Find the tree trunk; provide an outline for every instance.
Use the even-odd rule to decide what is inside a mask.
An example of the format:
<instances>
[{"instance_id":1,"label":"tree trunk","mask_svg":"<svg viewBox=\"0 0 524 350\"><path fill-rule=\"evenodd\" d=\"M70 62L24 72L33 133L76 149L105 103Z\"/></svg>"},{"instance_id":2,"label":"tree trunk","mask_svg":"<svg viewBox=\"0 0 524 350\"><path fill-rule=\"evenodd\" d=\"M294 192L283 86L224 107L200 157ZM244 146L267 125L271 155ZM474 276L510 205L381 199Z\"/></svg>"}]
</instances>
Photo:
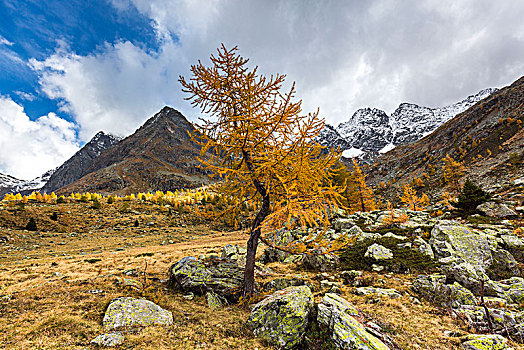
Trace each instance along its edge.
<instances>
[{"instance_id":1,"label":"tree trunk","mask_svg":"<svg viewBox=\"0 0 524 350\"><path fill-rule=\"evenodd\" d=\"M267 194L263 199L262 206L253 223L251 230L250 237L247 244L246 261L244 273L244 278L243 295L245 296L253 294L254 290L254 286L255 282L254 277L255 259L259 238L261 234L260 225L269 214L270 210L269 196Z\"/></svg>"}]
</instances>

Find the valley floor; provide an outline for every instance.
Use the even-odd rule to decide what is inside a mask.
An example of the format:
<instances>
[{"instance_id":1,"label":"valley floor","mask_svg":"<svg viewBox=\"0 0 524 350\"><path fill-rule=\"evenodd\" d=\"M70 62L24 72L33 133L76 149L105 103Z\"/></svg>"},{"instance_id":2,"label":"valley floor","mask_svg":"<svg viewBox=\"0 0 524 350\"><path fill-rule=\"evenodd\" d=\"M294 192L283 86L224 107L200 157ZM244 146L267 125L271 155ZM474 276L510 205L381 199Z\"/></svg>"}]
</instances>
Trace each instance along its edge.
<instances>
[{"instance_id":1,"label":"valley floor","mask_svg":"<svg viewBox=\"0 0 524 350\"><path fill-rule=\"evenodd\" d=\"M93 210L86 202L56 205L30 204L21 210L5 206L0 208L0 330L0 349L89 349L91 340L103 332L102 320L106 307L112 299L122 296L145 297L173 313L175 323L167 327L151 327L125 334L126 339L121 349L272 349L268 345L253 336L245 325L250 309L234 305L215 310L209 308L204 297L197 296L192 300L185 299L183 294L168 288L166 281L168 268L182 257L215 254L220 255L223 246L229 243L244 245L248 237L242 231L228 232L215 231L187 215L173 215L160 206L136 203L124 211L117 204ZM382 274L365 272L364 276L376 287L394 288L403 293L402 298L376 300L371 297L353 295L353 287L343 286L342 296L379 324L402 349L459 349L459 338L445 336L445 331L464 333L468 330L445 311L437 309L426 302L416 303L406 294L414 277L406 274ZM268 265L272 273L259 279L269 280L279 277L299 274L318 286L317 273L299 270L293 265L274 263ZM37 219L38 231L27 231L19 228L31 216ZM135 281L135 288L120 283L124 278ZM321 293L315 293L315 299L321 299ZM48 219L57 212L56 220Z\"/></svg>"}]
</instances>

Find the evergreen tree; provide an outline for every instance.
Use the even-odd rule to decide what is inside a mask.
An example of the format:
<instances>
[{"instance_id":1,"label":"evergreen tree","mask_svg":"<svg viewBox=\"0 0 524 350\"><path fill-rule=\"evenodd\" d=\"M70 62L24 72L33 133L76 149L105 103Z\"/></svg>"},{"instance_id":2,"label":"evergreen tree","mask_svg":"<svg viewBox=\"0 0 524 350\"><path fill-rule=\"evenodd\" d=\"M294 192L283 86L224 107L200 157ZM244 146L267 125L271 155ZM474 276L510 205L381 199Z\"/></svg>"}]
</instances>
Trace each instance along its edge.
<instances>
[{"instance_id":1,"label":"evergreen tree","mask_svg":"<svg viewBox=\"0 0 524 350\"><path fill-rule=\"evenodd\" d=\"M467 215L471 214L475 212L477 206L489 200L491 196L488 192L484 191L481 187L477 185L468 179L463 185L461 193L459 194L457 202L452 204L457 208L463 213Z\"/></svg>"},{"instance_id":2,"label":"evergreen tree","mask_svg":"<svg viewBox=\"0 0 524 350\"><path fill-rule=\"evenodd\" d=\"M37 231L37 225L35 219L31 217L27 225L26 226L26 230L31 231Z\"/></svg>"}]
</instances>

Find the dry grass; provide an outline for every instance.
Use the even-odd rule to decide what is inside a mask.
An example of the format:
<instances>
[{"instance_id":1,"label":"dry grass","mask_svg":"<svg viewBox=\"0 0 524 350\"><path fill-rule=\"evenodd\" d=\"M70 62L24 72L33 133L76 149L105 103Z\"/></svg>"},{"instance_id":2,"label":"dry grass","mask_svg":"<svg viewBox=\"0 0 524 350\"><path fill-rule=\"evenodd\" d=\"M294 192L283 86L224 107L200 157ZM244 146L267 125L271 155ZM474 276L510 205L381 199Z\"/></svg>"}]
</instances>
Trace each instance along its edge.
<instances>
[{"instance_id":1,"label":"dry grass","mask_svg":"<svg viewBox=\"0 0 524 350\"><path fill-rule=\"evenodd\" d=\"M0 349L85 349L93 338L104 332L101 325L104 312L109 302L114 298L122 296L144 297L173 312L174 324L168 327L150 327L134 333L125 333L126 339L120 349L270 349L265 343L253 337L244 325L250 311L236 306L215 310L209 309L203 296L188 302L179 292L168 289L161 280L166 279L169 266L186 255L218 254L226 243L245 245L247 237L241 232L215 232L189 216L171 216L161 207L133 202L128 213L119 213L119 206L105 206L100 210L90 209L87 203L59 205L28 205L23 213L0 207L0 236L9 236L8 242L0 245L0 295L9 295L0 299ZM458 349L458 340L444 336L444 330L460 330L460 325L447 315L427 304L414 305L408 296L395 300L384 299L377 303L370 303L370 298L352 295L353 288L345 288L342 295L371 317L385 326L386 331L403 349ZM295 265L269 264L274 273L270 276L260 277L260 282L283 276L302 275L315 284L317 302L321 297L318 280L314 280L316 273L297 270ZM412 276L368 274L374 285L397 289L404 293L409 291L408 285ZM114 283L117 276L132 278L150 287L141 291L127 289ZM29 232L20 229L29 216L35 216L40 232ZM139 277L129 277L123 273L131 269L138 271ZM55 211L60 212L58 222L46 219ZM134 226L135 220L139 220L139 227Z\"/></svg>"}]
</instances>

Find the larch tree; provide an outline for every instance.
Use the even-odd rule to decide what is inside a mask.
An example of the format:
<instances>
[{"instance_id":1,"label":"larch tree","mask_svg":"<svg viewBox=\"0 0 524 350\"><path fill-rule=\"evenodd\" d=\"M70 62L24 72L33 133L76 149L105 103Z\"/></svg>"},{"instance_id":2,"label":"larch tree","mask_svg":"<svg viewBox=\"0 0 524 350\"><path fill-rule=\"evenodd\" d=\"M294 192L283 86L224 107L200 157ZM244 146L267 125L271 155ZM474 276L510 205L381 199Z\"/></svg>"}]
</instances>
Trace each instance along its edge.
<instances>
[{"instance_id":1,"label":"larch tree","mask_svg":"<svg viewBox=\"0 0 524 350\"><path fill-rule=\"evenodd\" d=\"M412 186L406 184L402 186L403 193L399 198L402 202L408 206L408 208L414 211L420 211L429 204L429 199L426 194L422 194L422 196L417 195L417 193Z\"/></svg>"},{"instance_id":2,"label":"larch tree","mask_svg":"<svg viewBox=\"0 0 524 350\"><path fill-rule=\"evenodd\" d=\"M345 192L349 208L351 212L362 211L362 212L371 211L376 209L376 203L374 198L372 189L365 183L365 176L357 161L353 159L352 169L348 178L347 179L346 188Z\"/></svg>"},{"instance_id":3,"label":"larch tree","mask_svg":"<svg viewBox=\"0 0 524 350\"><path fill-rule=\"evenodd\" d=\"M450 184L451 188L456 191L460 191L461 186L460 185L460 180L465 172L465 168L462 162L457 161L452 158L448 153L445 158L442 159L444 164L443 163L442 170L445 183Z\"/></svg>"},{"instance_id":4,"label":"larch tree","mask_svg":"<svg viewBox=\"0 0 524 350\"><path fill-rule=\"evenodd\" d=\"M294 83L287 93L281 91L286 76L278 74L268 77L258 74L258 67L248 68L248 60L240 56L237 48L228 49L223 45L218 50L218 55L210 55L212 66L205 66L201 61L191 67L192 77L188 80L181 76L179 80L192 105L199 108L208 116L192 135L194 141L201 145L200 161L209 172L220 180L216 188L223 196L236 199L228 202L237 205L250 201L258 202L258 211L252 216L247 247L243 295L251 295L254 291L254 275L255 257L259 240L271 245L263 236L282 227L311 227L323 224L327 225L330 212L339 208L343 189L330 182L331 171L341 156L333 150L327 151L314 140L324 125L324 121L318 116L318 112L301 115L301 100L296 100ZM328 247L321 234L310 242L317 247L298 242L292 247L294 252L301 253L323 246L326 252L341 248L335 245Z\"/></svg>"}]
</instances>

